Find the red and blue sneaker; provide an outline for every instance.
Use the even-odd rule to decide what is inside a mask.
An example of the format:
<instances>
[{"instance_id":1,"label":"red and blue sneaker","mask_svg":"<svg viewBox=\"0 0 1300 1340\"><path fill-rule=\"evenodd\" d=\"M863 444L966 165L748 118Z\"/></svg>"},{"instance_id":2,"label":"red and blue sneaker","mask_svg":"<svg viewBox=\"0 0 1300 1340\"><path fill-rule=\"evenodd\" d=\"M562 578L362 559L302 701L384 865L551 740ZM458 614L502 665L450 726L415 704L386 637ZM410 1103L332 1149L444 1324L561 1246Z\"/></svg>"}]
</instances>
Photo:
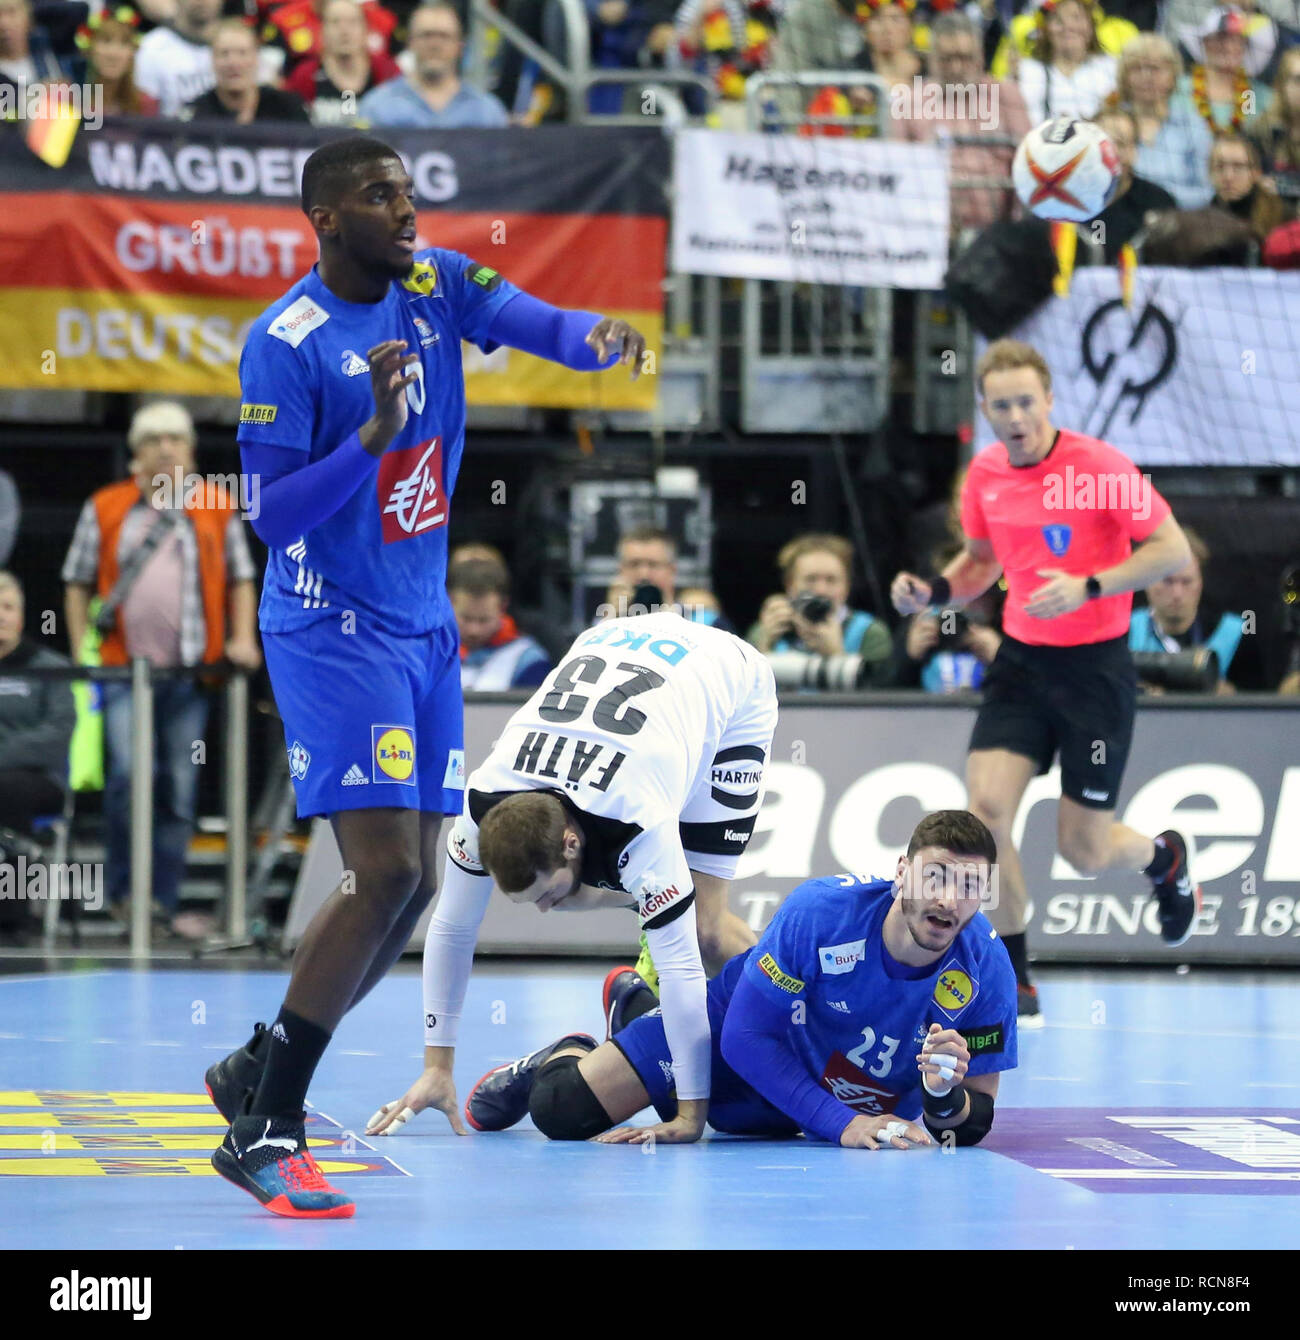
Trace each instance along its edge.
<instances>
[{"instance_id":1,"label":"red and blue sneaker","mask_svg":"<svg viewBox=\"0 0 1300 1340\"><path fill-rule=\"evenodd\" d=\"M355 1202L329 1185L307 1146L304 1118L242 1114L235 1117L220 1148L212 1155L211 1164L220 1175L250 1194L275 1215L301 1219L351 1218L355 1210Z\"/></svg>"},{"instance_id":2,"label":"red and blue sneaker","mask_svg":"<svg viewBox=\"0 0 1300 1340\"><path fill-rule=\"evenodd\" d=\"M1183 944L1191 935L1193 923L1202 906L1201 888L1192 881L1187 843L1181 834L1174 830L1165 830L1154 839L1156 845L1167 849L1173 854L1173 862L1161 880L1153 881L1157 901L1162 940L1172 948Z\"/></svg>"},{"instance_id":3,"label":"red and blue sneaker","mask_svg":"<svg viewBox=\"0 0 1300 1340\"><path fill-rule=\"evenodd\" d=\"M611 970L605 979L602 991L602 1008L607 1026L606 1041L610 1039L636 1017L657 1005L658 1001L649 985L634 967L623 965ZM637 1002L647 1006L629 1016L629 1007L641 991L647 993L653 1003Z\"/></svg>"},{"instance_id":4,"label":"red and blue sneaker","mask_svg":"<svg viewBox=\"0 0 1300 1340\"><path fill-rule=\"evenodd\" d=\"M481 1077L470 1092L464 1107L465 1118L474 1129L484 1132L505 1130L519 1122L527 1114L532 1086L541 1067L558 1049L583 1044L586 1050L594 1050L598 1044L594 1038L584 1032L567 1035L523 1058L494 1068Z\"/></svg>"}]
</instances>

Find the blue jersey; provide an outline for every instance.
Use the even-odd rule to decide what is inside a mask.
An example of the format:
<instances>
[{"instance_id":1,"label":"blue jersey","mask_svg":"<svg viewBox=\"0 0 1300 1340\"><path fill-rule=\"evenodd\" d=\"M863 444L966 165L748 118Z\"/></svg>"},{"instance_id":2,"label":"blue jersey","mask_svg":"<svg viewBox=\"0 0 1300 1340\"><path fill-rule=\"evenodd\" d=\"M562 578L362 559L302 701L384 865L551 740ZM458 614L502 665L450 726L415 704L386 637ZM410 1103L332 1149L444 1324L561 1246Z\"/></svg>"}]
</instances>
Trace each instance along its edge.
<instances>
[{"instance_id":1,"label":"blue jersey","mask_svg":"<svg viewBox=\"0 0 1300 1340\"><path fill-rule=\"evenodd\" d=\"M715 1037L741 974L768 999L790 1008L789 1041L814 1079L844 1104L867 1116L891 1113L914 1120L922 1111L921 1077L915 1058L932 1023L962 1032L971 1055L970 1075L1015 1068L1017 1061L1017 986L1007 951L983 913L977 913L935 964L919 969L899 964L885 950L881 928L892 902L892 882L847 874L804 882L785 900L754 950L732 959L708 987L710 1018Z\"/></svg>"},{"instance_id":2,"label":"blue jersey","mask_svg":"<svg viewBox=\"0 0 1300 1340\"><path fill-rule=\"evenodd\" d=\"M452 618L445 587L449 507L463 451L466 413L461 341L470 340L488 354L498 346L486 337L496 313L520 291L494 271L455 251L433 248L417 253L409 278L393 282L383 300L373 304L347 303L325 287L315 268L259 317L248 337L239 365L242 397L238 442L299 450L311 464L330 454L375 413L366 352L385 340L402 339L420 360L410 368L418 377L407 389L408 421L380 459L376 482L359 488L338 512L284 549L271 551L260 605L260 627L270 633L290 632L350 610L373 627L405 637L428 633Z\"/></svg>"}]
</instances>

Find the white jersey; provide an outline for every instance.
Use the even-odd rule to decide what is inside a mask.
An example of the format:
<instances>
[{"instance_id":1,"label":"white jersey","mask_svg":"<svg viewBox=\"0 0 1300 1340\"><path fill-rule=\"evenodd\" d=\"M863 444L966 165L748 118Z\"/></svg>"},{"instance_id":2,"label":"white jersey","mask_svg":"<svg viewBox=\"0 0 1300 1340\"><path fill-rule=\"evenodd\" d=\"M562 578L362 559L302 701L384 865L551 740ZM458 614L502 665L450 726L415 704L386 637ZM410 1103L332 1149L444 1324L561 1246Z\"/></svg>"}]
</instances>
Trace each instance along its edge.
<instances>
[{"instance_id":1,"label":"white jersey","mask_svg":"<svg viewBox=\"0 0 1300 1340\"><path fill-rule=\"evenodd\" d=\"M184 106L206 93L215 86L216 79L210 44L192 41L173 29L161 27L152 30L141 39L135 58L134 79L140 90L159 100L161 116L176 117ZM261 47L258 56L258 83L274 83L282 63L283 53L273 48Z\"/></svg>"},{"instance_id":2,"label":"white jersey","mask_svg":"<svg viewBox=\"0 0 1300 1340\"><path fill-rule=\"evenodd\" d=\"M490 808L507 795L531 789L552 789L574 813L585 835L582 883L630 893L646 925L665 923L692 892L690 868L729 877L750 836L761 800L763 772L776 719L775 688L766 658L734 635L665 612L604 622L580 635L555 669L510 720L486 760L467 780L465 811L450 833L449 854L465 870L479 873L477 826Z\"/></svg>"}]
</instances>

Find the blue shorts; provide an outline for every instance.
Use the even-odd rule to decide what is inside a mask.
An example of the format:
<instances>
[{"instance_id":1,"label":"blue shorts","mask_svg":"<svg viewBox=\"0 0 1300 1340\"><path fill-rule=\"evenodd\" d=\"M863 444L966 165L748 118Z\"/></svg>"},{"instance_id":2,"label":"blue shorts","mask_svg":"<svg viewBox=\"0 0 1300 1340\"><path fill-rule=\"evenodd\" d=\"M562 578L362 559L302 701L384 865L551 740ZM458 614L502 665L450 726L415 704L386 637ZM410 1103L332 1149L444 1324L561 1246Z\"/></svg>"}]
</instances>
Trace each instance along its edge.
<instances>
[{"instance_id":1,"label":"blue shorts","mask_svg":"<svg viewBox=\"0 0 1300 1340\"><path fill-rule=\"evenodd\" d=\"M738 1135L791 1136L799 1133L799 1126L764 1098L726 1064L721 1055L719 1033L715 1026L712 1035L711 1058L711 1089L709 1102L708 1125L719 1132ZM644 1084L652 1104L663 1121L673 1120L678 1110L671 1068L671 1052L667 1042L660 1008L637 1018L612 1039Z\"/></svg>"},{"instance_id":2,"label":"blue shorts","mask_svg":"<svg viewBox=\"0 0 1300 1340\"><path fill-rule=\"evenodd\" d=\"M290 633L263 633L264 653L283 727L300 819L344 810L392 807L458 816L464 797L464 730L458 637L454 621L428 634L406 638L357 626L355 633L343 634L336 620L328 619Z\"/></svg>"}]
</instances>

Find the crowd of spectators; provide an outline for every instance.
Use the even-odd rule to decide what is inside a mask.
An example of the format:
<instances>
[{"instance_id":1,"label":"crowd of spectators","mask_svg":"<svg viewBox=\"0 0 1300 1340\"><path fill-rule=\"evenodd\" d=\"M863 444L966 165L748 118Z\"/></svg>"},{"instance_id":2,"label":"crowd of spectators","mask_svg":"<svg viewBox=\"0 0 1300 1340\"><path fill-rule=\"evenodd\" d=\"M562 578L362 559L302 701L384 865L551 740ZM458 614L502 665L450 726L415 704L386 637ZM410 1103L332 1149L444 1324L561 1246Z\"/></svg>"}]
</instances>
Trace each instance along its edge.
<instances>
[{"instance_id":1,"label":"crowd of spectators","mask_svg":"<svg viewBox=\"0 0 1300 1340\"><path fill-rule=\"evenodd\" d=\"M1168 234L1181 228L1192 238L1214 229L1200 214L1183 221L1179 212L1209 210L1243 223L1241 261L1300 266L1300 226L1293 226L1300 194L1300 18L1285 0L1244 0L1240 7L1203 0L1009 0L584 0L593 70L699 76L714 87L713 125L744 125L740 104L748 77L767 70L815 76L806 90L780 92L781 124L799 123L804 133L876 135L952 143L952 230L961 241L1020 214L1008 172L1014 147L1030 127L1060 112L1106 121L1117 132L1125 173L1122 198L1091 234L1096 259L1110 261L1131 241L1139 256L1149 228L1163 215L1160 263L1179 263ZM509 41L490 34L474 68L487 71L482 88L466 76L465 0L147 0L101 7L101 0L0 0L0 84L91 78L103 86L106 113L222 121L449 129L532 125L568 114L567 93ZM502 16L564 64L570 39L559 0L497 0ZM645 107L637 80L589 87L585 111L594 116ZM681 100L693 114L708 112L698 89L684 87ZM872 73L882 86L835 80L845 71Z\"/></svg>"}]
</instances>

